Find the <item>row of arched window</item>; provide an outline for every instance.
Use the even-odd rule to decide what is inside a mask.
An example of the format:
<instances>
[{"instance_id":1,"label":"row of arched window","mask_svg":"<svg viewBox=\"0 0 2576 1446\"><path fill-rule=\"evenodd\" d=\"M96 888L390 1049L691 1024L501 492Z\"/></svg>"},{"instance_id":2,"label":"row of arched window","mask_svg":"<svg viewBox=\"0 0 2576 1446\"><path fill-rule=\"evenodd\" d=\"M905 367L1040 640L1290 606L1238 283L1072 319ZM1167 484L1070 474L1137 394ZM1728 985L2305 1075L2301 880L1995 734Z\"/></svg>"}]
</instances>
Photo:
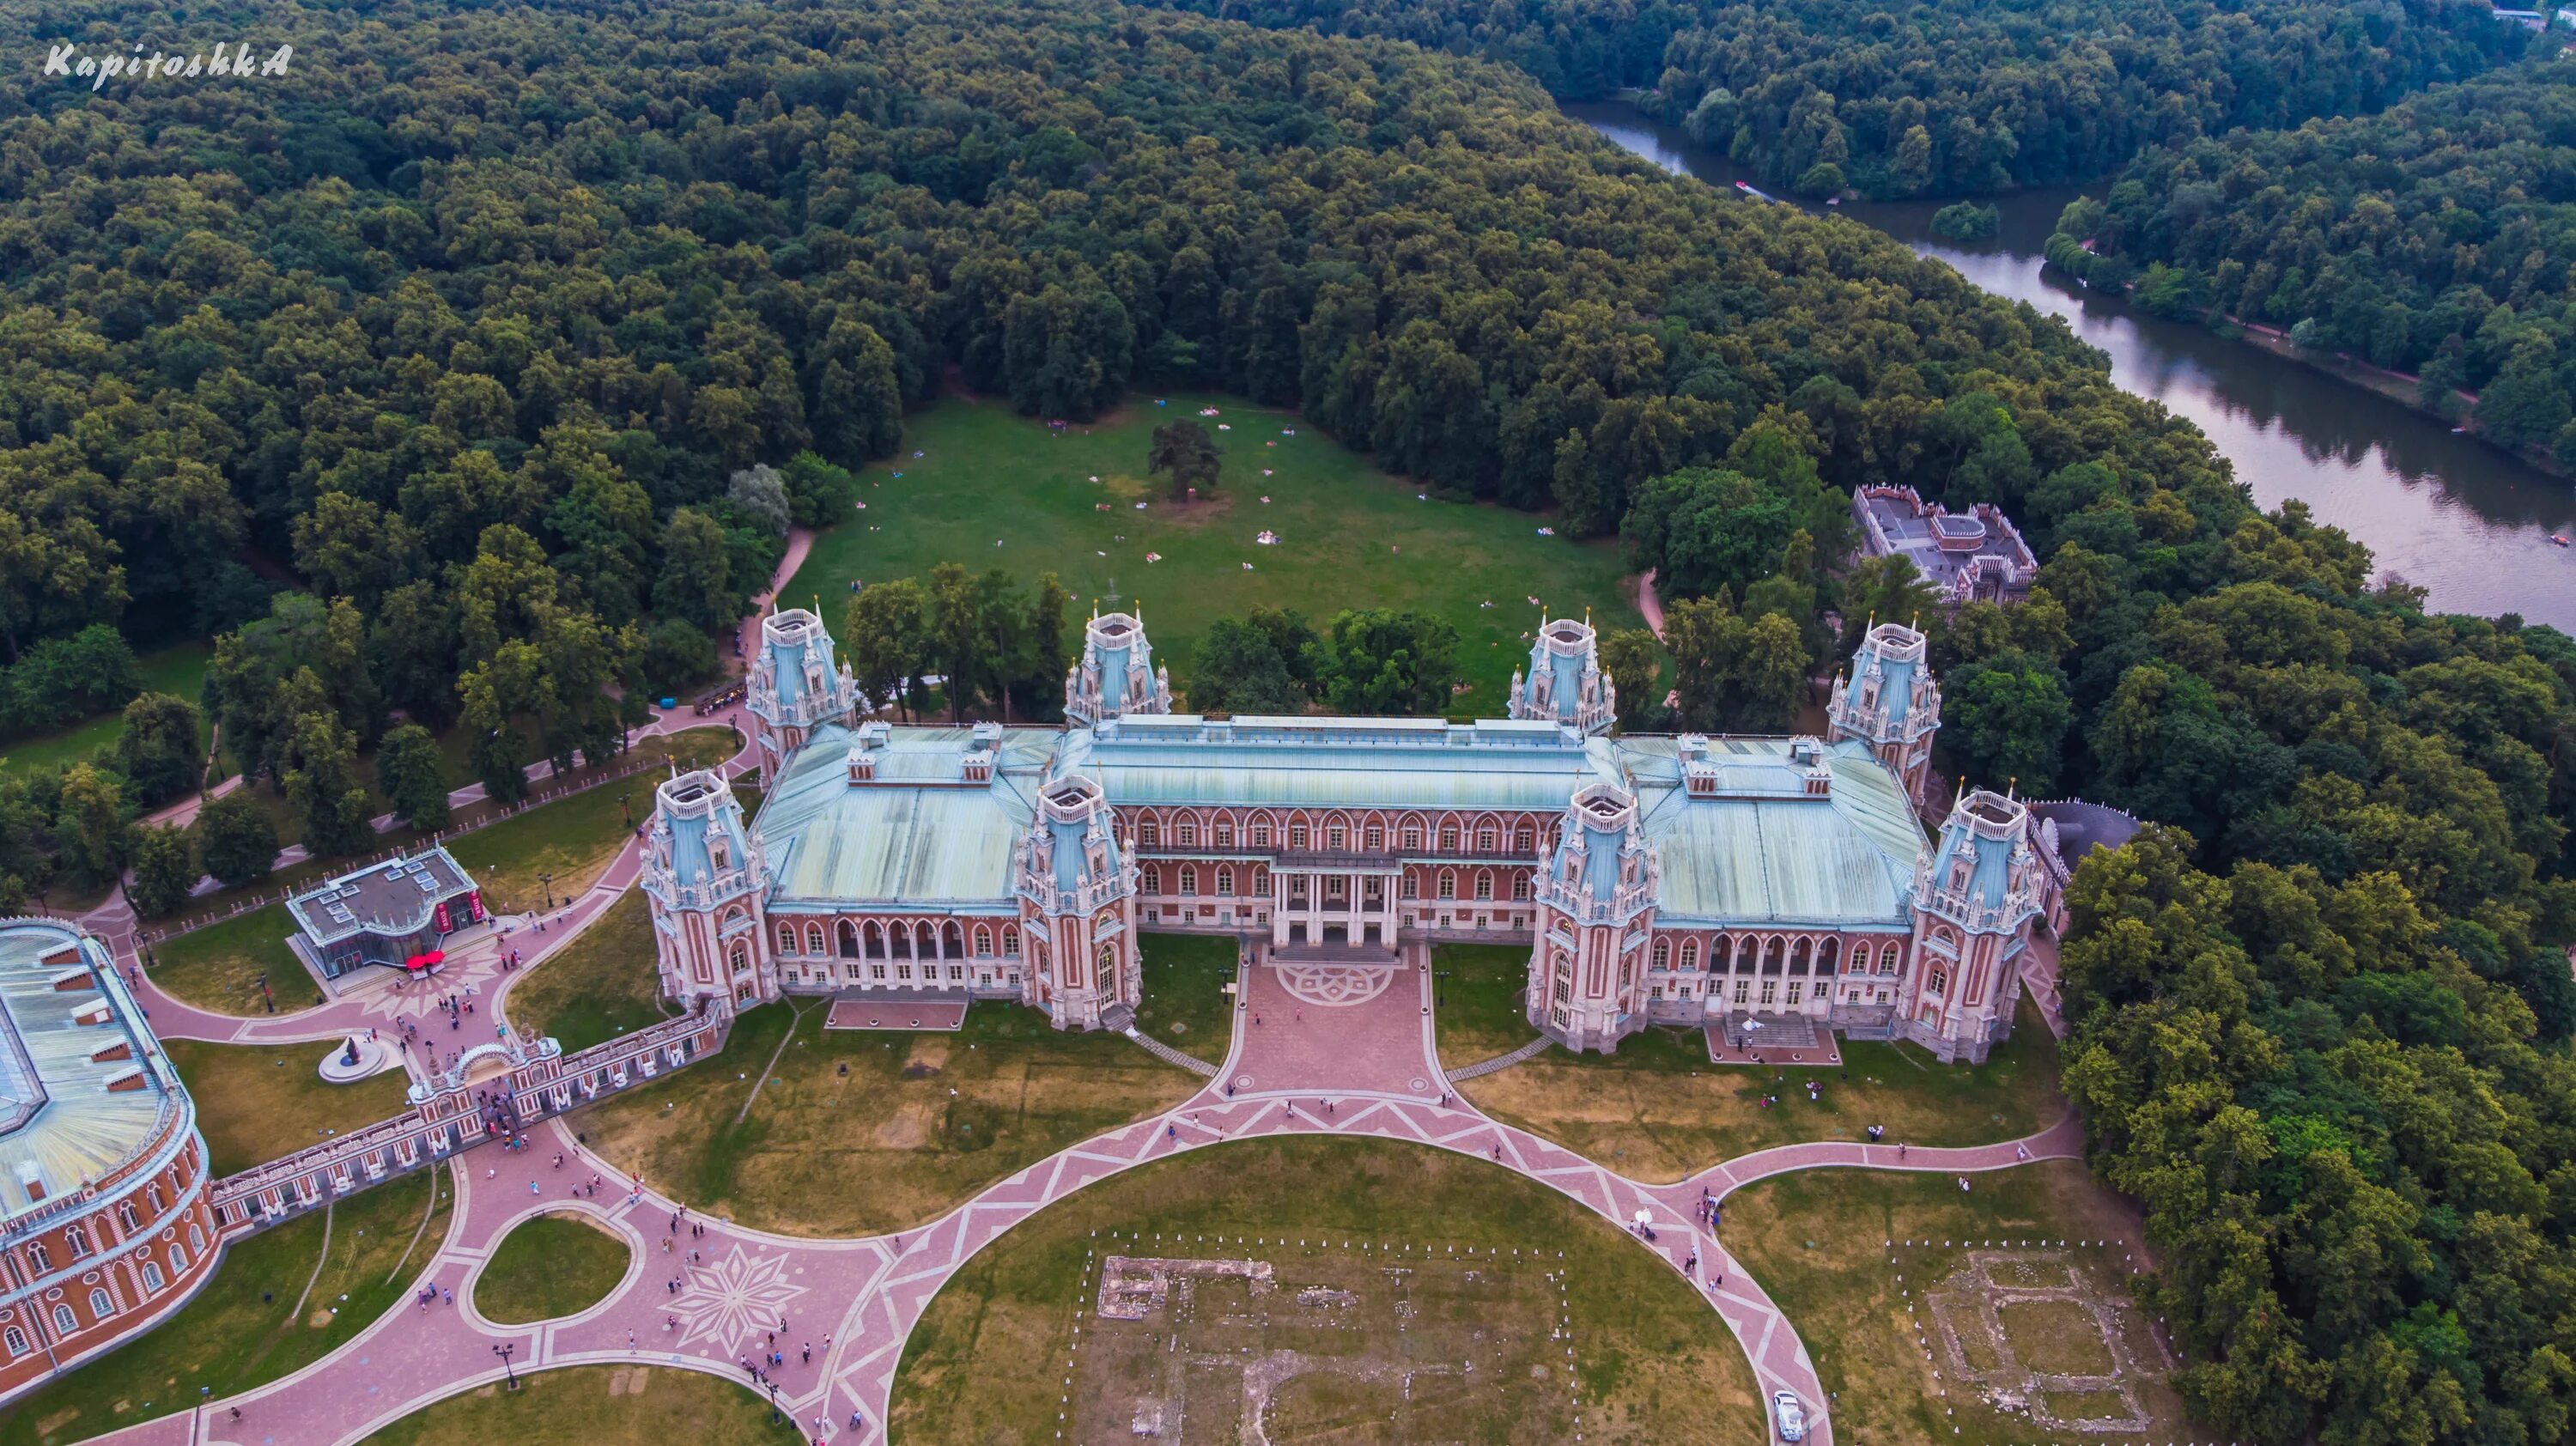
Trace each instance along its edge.
<instances>
[{"instance_id":1,"label":"row of arched window","mask_svg":"<svg viewBox=\"0 0 2576 1446\"><path fill-rule=\"evenodd\" d=\"M136 1272L147 1297L161 1293L172 1276L186 1273L191 1247L200 1252L204 1247L203 1230L192 1224L189 1229L190 1246L172 1240L161 1247L169 1263L166 1275L161 1263L149 1258L140 1259ZM70 1337L83 1328L68 1301L57 1301L49 1308L55 1340ZM118 1314L112 1295L102 1286L94 1286L88 1291L87 1302L93 1326ZM13 1324L0 1331L0 1343L12 1359L28 1354L33 1347L23 1327ZM39 1272L45 1270L43 1242L35 1242L28 1248ZM87 1253L85 1242L74 1246L76 1260ZM67 1241L79 1232L77 1225L67 1232Z\"/></svg>"},{"instance_id":2,"label":"row of arched window","mask_svg":"<svg viewBox=\"0 0 2576 1446\"><path fill-rule=\"evenodd\" d=\"M1843 941L1833 936L1720 935L1708 941L1708 968L1713 972L1834 973L1843 952ZM1849 973L1895 974L1901 970L1902 941L1890 940L1877 944L1862 939L1849 945ZM1650 965L1655 970L1697 970L1701 963L1701 939L1658 936L1652 947Z\"/></svg>"},{"instance_id":3,"label":"row of arched window","mask_svg":"<svg viewBox=\"0 0 2576 1446\"><path fill-rule=\"evenodd\" d=\"M1207 820L1185 817L1168 821L1150 814L1136 821L1136 839L1141 848L1191 848L1271 850L1383 853L1392 845L1406 853L1421 853L1429 843L1441 854L1457 854L1471 846L1475 853L1529 855L1535 851L1538 834L1534 822L1485 816L1463 819L1453 816L1430 822L1402 815L1392 822L1382 815L1365 815L1356 821L1338 813L1311 820L1300 813L1280 822L1264 812L1239 822L1229 815Z\"/></svg>"},{"instance_id":4,"label":"row of arched window","mask_svg":"<svg viewBox=\"0 0 2576 1446\"><path fill-rule=\"evenodd\" d=\"M1238 874L1232 865L1213 865L1204 872L1199 864L1181 864L1170 876L1175 884L1174 892L1183 897L1198 896L1202 881L1209 882L1216 897L1235 897ZM1488 902L1498 897L1499 884L1494 869L1479 869L1466 876L1467 897ZM1434 877L1434 896L1442 901L1461 898L1461 870L1444 867ZM1141 870L1141 888L1146 895L1164 895L1165 865L1147 864ZM1253 897L1267 896L1269 886L1268 869L1257 865L1250 868L1244 892ZM1515 902L1531 898L1530 876L1525 872L1512 873L1508 893ZM1401 880L1400 898L1411 901L1420 897L1420 877L1409 870Z\"/></svg>"},{"instance_id":5,"label":"row of arched window","mask_svg":"<svg viewBox=\"0 0 2576 1446\"><path fill-rule=\"evenodd\" d=\"M976 923L970 930L954 920L943 923L868 920L863 926L848 919L836 920L828 933L821 921L779 921L776 925L777 950L781 955L882 959L954 959L996 957L997 942L1000 957L1016 958L1020 952L1020 932L1017 924Z\"/></svg>"}]
</instances>

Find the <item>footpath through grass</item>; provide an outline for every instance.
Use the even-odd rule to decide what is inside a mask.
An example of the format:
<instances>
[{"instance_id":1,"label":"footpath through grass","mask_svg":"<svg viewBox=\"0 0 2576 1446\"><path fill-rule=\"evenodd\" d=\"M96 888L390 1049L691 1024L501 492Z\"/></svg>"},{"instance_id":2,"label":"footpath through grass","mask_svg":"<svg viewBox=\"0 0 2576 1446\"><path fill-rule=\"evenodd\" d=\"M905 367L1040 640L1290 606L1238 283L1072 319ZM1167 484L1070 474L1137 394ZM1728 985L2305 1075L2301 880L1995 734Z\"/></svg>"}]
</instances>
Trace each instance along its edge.
<instances>
[{"instance_id":1,"label":"footpath through grass","mask_svg":"<svg viewBox=\"0 0 2576 1446\"><path fill-rule=\"evenodd\" d=\"M660 999L656 957L647 903L640 889L631 889L559 950L512 976L501 1003L506 1017L517 1027L556 1038L567 1054L667 1018Z\"/></svg>"},{"instance_id":2,"label":"footpath through grass","mask_svg":"<svg viewBox=\"0 0 2576 1446\"><path fill-rule=\"evenodd\" d=\"M203 1385L219 1398L279 1379L330 1353L405 1299L407 1289L443 1242L453 1197L446 1168L418 1172L335 1202L324 1212L315 1212L229 1246L211 1279L189 1303L161 1325L0 1410L0 1446L63 1446L193 1406Z\"/></svg>"},{"instance_id":3,"label":"footpath through grass","mask_svg":"<svg viewBox=\"0 0 2576 1446\"><path fill-rule=\"evenodd\" d=\"M1777 1177L1734 1193L1724 1205L1723 1239L1799 1331L1834 1402L1836 1439L1882 1446L1993 1446L2063 1439L2208 1440L2206 1431L2194 1432L2169 1386L2141 1382L2140 1398L2153 1424L2149 1431L2061 1433L1984 1405L1975 1386L1932 1376L1941 1360L1926 1361L1914 1327L1930 1323L1924 1297L1965 1265L1968 1247L2031 1240L2120 1241L2128 1248L2075 1250L2085 1283L2103 1299L2119 1299L2141 1229L2133 1205L2094 1181L2080 1161L2053 1161L1973 1176L1965 1193L1950 1174L1822 1170ZM2081 1317L2082 1331L2051 1344L2070 1360L2100 1354L2100 1329ZM1886 1241L1957 1242L1899 1251L1893 1266Z\"/></svg>"},{"instance_id":4,"label":"footpath through grass","mask_svg":"<svg viewBox=\"0 0 2576 1446\"><path fill-rule=\"evenodd\" d=\"M1347 1139L1292 1138L1221 1144L1126 1172L1078 1191L1004 1235L968 1262L931 1303L908 1344L892 1393L892 1437L916 1445L1050 1440L1064 1390L1060 1369L1071 1351L1086 1252L1120 1249L1094 1233L1115 1229L1171 1236L1175 1254L1204 1258L1294 1258L1297 1247L1233 1246L1235 1236L1447 1246L1539 1250L1538 1269L1563 1271L1585 1441L1687 1446L1758 1441L1761 1431L1754 1380L1737 1343L1689 1284L1644 1246L1554 1191L1473 1157L1398 1143ZM1198 1243L1222 1232L1228 1244Z\"/></svg>"},{"instance_id":5,"label":"footpath through grass","mask_svg":"<svg viewBox=\"0 0 2576 1446\"><path fill-rule=\"evenodd\" d=\"M226 1045L174 1039L161 1042L196 1105L198 1125L207 1142L211 1172L222 1177L330 1140L334 1135L381 1121L405 1111L408 1076L397 1068L348 1084L332 1084L320 1078L319 1063L344 1047L339 1043L274 1046Z\"/></svg>"},{"instance_id":6,"label":"footpath through grass","mask_svg":"<svg viewBox=\"0 0 2576 1446\"><path fill-rule=\"evenodd\" d=\"M2027 1000L2012 1038L1981 1065L1945 1065L1913 1045L1842 1041L1843 1067L1815 1069L1711 1064L1699 1030L1658 1027L1630 1036L1611 1055L1573 1054L1557 1046L1524 1063L1465 1083L1461 1091L1481 1109L1499 1120L1547 1137L1636 1179L1675 1180L1750 1150L1807 1140L1861 1139L1870 1124L1884 1125L1890 1140L1929 1145L1968 1145L2015 1138L2047 1127L2063 1110L2055 1042ZM1443 946L1434 952L1434 972L1447 970L1435 1019L1443 1065L1456 1068L1508 1051L1536 1036L1518 1010L1528 951L1510 946ZM1805 1086L1811 1079L1821 1086L1821 1099L1811 1102Z\"/></svg>"},{"instance_id":7,"label":"footpath through grass","mask_svg":"<svg viewBox=\"0 0 2576 1446\"><path fill-rule=\"evenodd\" d=\"M1210 1064L1222 1064L1230 1047L1233 999L1224 986L1234 980L1239 947L1233 937L1146 933L1140 936L1144 1000L1136 1014L1140 1031Z\"/></svg>"},{"instance_id":8,"label":"footpath through grass","mask_svg":"<svg viewBox=\"0 0 2576 1446\"><path fill-rule=\"evenodd\" d=\"M995 1181L1082 1139L1180 1102L1202 1082L1198 1076L1158 1060L1119 1034L1057 1032L1038 1011L995 1003L974 1004L960 1032L824 1031L827 1006L814 1000L797 1017L782 1003L743 1013L719 1056L583 1110L574 1124L607 1158L696 1209L762 1229L811 1237L884 1233L922 1224Z\"/></svg>"},{"instance_id":9,"label":"footpath through grass","mask_svg":"<svg viewBox=\"0 0 2576 1446\"><path fill-rule=\"evenodd\" d=\"M366 1436L364 1446L487 1446L496 1441L518 1446L588 1446L592 1443L685 1442L693 1446L796 1446L805 1439L792 1421L771 1422L768 1404L737 1383L696 1371L638 1365L577 1367L520 1374L520 1389L512 1392L497 1384L443 1400Z\"/></svg>"},{"instance_id":10,"label":"footpath through grass","mask_svg":"<svg viewBox=\"0 0 2576 1446\"><path fill-rule=\"evenodd\" d=\"M837 636L851 584L925 575L939 562L1003 568L1025 581L1054 570L1075 599L1074 614L1142 603L1157 655L1184 687L1195 645L1209 621L1269 604L1300 609L1320 628L1339 610L1382 607L1423 611L1457 626L1465 675L1475 686L1448 711L1499 716L1511 671L1525 663L1541 600L1554 616L1590 609L1603 627L1642 625L1620 582L1625 567L1614 545L1536 534L1555 519L1488 506L1419 500L1420 486L1391 478L1296 416L1222 396L1172 393L1163 407L1145 394L1098 422L1054 431L998 402L942 401L910 418L899 458L863 471L860 510L823 534L780 598L791 606L820 599L823 617ZM1176 506L1166 482L1145 472L1153 428L1185 418L1207 426L1224 456L1216 500Z\"/></svg>"},{"instance_id":11,"label":"footpath through grass","mask_svg":"<svg viewBox=\"0 0 2576 1446\"><path fill-rule=\"evenodd\" d=\"M494 1249L471 1289L475 1309L486 1319L501 1325L522 1325L574 1315L606 1298L624 1277L633 1256L628 1241L574 1211L538 1215L512 1228Z\"/></svg>"}]
</instances>

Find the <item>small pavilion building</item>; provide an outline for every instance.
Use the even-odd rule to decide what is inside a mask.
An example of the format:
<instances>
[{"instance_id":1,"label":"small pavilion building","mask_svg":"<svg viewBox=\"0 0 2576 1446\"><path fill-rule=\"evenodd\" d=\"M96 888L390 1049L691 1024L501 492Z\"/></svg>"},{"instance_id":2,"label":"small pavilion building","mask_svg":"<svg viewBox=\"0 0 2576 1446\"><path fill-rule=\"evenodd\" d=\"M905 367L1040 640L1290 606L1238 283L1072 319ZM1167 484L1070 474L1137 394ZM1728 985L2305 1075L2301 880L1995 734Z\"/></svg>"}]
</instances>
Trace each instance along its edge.
<instances>
[{"instance_id":1,"label":"small pavilion building","mask_svg":"<svg viewBox=\"0 0 2576 1446\"><path fill-rule=\"evenodd\" d=\"M370 963L402 968L408 960L441 948L450 935L485 922L486 913L478 885L442 846L400 856L343 874L288 900L287 909L296 927L289 946L323 979L336 979Z\"/></svg>"}]
</instances>

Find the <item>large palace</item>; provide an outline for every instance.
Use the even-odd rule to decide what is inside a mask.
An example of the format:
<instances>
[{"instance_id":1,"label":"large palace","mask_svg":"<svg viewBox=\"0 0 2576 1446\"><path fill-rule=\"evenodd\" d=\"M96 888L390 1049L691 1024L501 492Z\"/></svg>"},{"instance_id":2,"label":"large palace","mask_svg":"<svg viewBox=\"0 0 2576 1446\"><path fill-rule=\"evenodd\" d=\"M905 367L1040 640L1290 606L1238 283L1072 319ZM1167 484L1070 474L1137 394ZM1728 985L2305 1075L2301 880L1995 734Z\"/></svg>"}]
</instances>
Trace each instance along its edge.
<instances>
[{"instance_id":1,"label":"large palace","mask_svg":"<svg viewBox=\"0 0 2576 1446\"><path fill-rule=\"evenodd\" d=\"M1941 701L1917 630L1878 624L1832 691L1824 737L1609 736L1616 698L1586 623L1544 621L1504 720L1179 715L1137 616L1095 616L1067 682L1065 728L903 727L857 719L862 697L815 614L791 609L767 617L747 686L768 793L751 821L715 772L681 773L658 788L644 875L665 992L716 1009L817 992L1017 999L1066 1028L1128 1027L1141 994L1140 930L1232 934L1267 959L1393 964L1433 942L1526 945L1531 1022L1571 1048L1606 1050L1647 1024L1719 1025L1741 1040L1755 1027L1917 1041L1945 1059L1979 1060L2010 1030L2046 881L2023 802L1980 789L1957 798L1936 833L1926 833L1922 796Z\"/></svg>"},{"instance_id":2,"label":"large palace","mask_svg":"<svg viewBox=\"0 0 2576 1446\"><path fill-rule=\"evenodd\" d=\"M196 1128L193 1106L101 943L59 922L21 918L0 920L0 1265L0 1399L148 1329L190 1296L214 1265L217 1226L209 1204L205 1147Z\"/></svg>"}]
</instances>

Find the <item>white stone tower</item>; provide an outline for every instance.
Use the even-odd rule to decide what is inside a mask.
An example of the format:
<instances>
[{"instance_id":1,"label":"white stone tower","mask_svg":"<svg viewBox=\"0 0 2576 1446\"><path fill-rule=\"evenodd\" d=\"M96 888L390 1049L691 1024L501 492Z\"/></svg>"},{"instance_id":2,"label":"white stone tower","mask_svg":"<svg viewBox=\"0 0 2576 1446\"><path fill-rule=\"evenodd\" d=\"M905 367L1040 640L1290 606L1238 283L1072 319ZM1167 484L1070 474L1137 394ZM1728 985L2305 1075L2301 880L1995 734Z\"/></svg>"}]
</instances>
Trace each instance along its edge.
<instances>
[{"instance_id":1,"label":"white stone tower","mask_svg":"<svg viewBox=\"0 0 2576 1446\"><path fill-rule=\"evenodd\" d=\"M696 1007L730 1011L778 998L776 965L766 943L762 904L770 876L756 835L747 829L740 805L719 772L702 769L677 774L657 787L655 812L649 826L641 880L653 928L664 996Z\"/></svg>"},{"instance_id":2,"label":"white stone tower","mask_svg":"<svg viewBox=\"0 0 2576 1446\"><path fill-rule=\"evenodd\" d=\"M2009 1036L2022 987L2021 974L2033 923L2042 906L2043 869L2030 837L2028 808L2011 797L1980 789L1958 798L1930 851L1919 860L1909 901L1914 915L1910 969L1903 996L1905 1033L1946 1061L1984 1061L1993 1043Z\"/></svg>"},{"instance_id":3,"label":"white stone tower","mask_svg":"<svg viewBox=\"0 0 2576 1446\"><path fill-rule=\"evenodd\" d=\"M1533 1025L1571 1049L1611 1051L1619 1039L1647 1024L1645 952L1652 929L1659 874L1658 858L1641 829L1635 797L1613 783L1593 783L1574 793L1552 853L1543 849L1536 882L1537 928L1529 969L1528 1014Z\"/></svg>"},{"instance_id":4,"label":"white stone tower","mask_svg":"<svg viewBox=\"0 0 2576 1446\"><path fill-rule=\"evenodd\" d=\"M1926 658L1926 636L1908 625L1889 623L1870 627L1853 658L1849 679L1838 676L1827 705L1827 742L1861 739L1900 782L1915 806L1921 807L1933 742L1939 726L1941 697Z\"/></svg>"},{"instance_id":5,"label":"white stone tower","mask_svg":"<svg viewBox=\"0 0 2576 1446\"><path fill-rule=\"evenodd\" d=\"M764 778L774 779L816 726L826 722L849 722L858 700L858 688L848 667L836 664L833 642L817 614L805 609L785 609L761 618L759 648L751 663L746 684L746 705L756 720L755 737L761 751Z\"/></svg>"},{"instance_id":6,"label":"white stone tower","mask_svg":"<svg viewBox=\"0 0 2576 1446\"><path fill-rule=\"evenodd\" d=\"M1094 616L1087 625L1082 656L1068 672L1064 713L1069 723L1085 726L1128 714L1150 715L1171 713L1172 698L1167 671L1154 665L1140 615L1117 612Z\"/></svg>"},{"instance_id":7,"label":"white stone tower","mask_svg":"<svg viewBox=\"0 0 2576 1446\"><path fill-rule=\"evenodd\" d=\"M1509 715L1516 719L1548 719L1563 723L1590 737L1608 733L1617 715L1616 694L1612 679L1599 667L1596 630L1587 622L1565 618L1542 622L1532 649L1528 671L1515 671L1509 696Z\"/></svg>"},{"instance_id":8,"label":"white stone tower","mask_svg":"<svg viewBox=\"0 0 2576 1446\"><path fill-rule=\"evenodd\" d=\"M1014 879L1027 951L1022 1002L1045 1011L1058 1029L1126 1028L1141 997L1141 968L1135 923L1136 869L1114 833L1111 809L1098 783L1077 774L1051 780L1040 792L1036 814L1017 851Z\"/></svg>"}]
</instances>

